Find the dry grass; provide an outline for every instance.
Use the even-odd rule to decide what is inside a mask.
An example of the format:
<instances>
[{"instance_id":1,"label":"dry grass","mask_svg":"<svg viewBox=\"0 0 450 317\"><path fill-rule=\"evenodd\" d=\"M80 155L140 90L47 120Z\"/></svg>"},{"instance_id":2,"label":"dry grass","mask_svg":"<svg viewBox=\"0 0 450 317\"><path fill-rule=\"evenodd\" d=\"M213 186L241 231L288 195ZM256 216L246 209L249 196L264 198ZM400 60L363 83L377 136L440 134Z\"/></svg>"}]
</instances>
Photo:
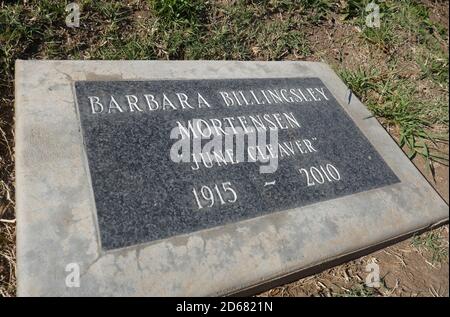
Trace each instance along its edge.
<instances>
[{"instance_id":1,"label":"dry grass","mask_svg":"<svg viewBox=\"0 0 450 317\"><path fill-rule=\"evenodd\" d=\"M8 297L15 295L16 286L15 277L15 229L14 206L14 194L13 189L14 179L13 166L12 139L8 139L7 134L2 126L0 126L0 134L3 142L0 142L0 161L1 165L0 192L0 296ZM9 126L8 131L13 130Z\"/></svg>"},{"instance_id":2,"label":"dry grass","mask_svg":"<svg viewBox=\"0 0 450 317\"><path fill-rule=\"evenodd\" d=\"M14 190L14 118L14 114L13 97L12 93L13 89L12 84L13 74L9 73L6 77L1 73L0 90L0 296L6 297L15 295L16 291L15 266L15 228L14 199L15 195Z\"/></svg>"},{"instance_id":3,"label":"dry grass","mask_svg":"<svg viewBox=\"0 0 450 317\"><path fill-rule=\"evenodd\" d=\"M6 297L15 296L16 290L16 283L15 274L16 270L15 265L15 225L14 221L2 219L0 222L0 228L1 232L0 237L0 296Z\"/></svg>"},{"instance_id":4,"label":"dry grass","mask_svg":"<svg viewBox=\"0 0 450 317\"><path fill-rule=\"evenodd\" d=\"M14 123L13 114L14 114L12 90L12 74L10 74L8 79L0 81L0 296L6 297L15 295L16 290L15 267L15 219L14 208L15 204L14 199L15 195L14 190L14 131L13 127Z\"/></svg>"}]
</instances>

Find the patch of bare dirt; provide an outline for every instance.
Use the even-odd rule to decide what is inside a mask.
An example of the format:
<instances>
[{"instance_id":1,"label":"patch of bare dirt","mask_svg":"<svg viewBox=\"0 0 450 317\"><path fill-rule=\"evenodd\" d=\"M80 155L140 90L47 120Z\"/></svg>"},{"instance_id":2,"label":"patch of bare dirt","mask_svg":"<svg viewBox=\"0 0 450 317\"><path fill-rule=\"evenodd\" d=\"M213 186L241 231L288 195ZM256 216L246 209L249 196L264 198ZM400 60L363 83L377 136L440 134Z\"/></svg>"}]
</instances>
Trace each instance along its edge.
<instances>
[{"instance_id":1,"label":"patch of bare dirt","mask_svg":"<svg viewBox=\"0 0 450 317\"><path fill-rule=\"evenodd\" d=\"M413 239L409 239L355 260L320 273L280 287L275 288L261 294L259 296L401 296L405 297L418 296L434 297L449 296L449 276L448 255L445 261L438 263L432 261L432 252L420 246L413 246ZM378 264L380 272L380 288L368 288L364 286L368 275L365 267L372 262ZM448 225L434 230L435 234L440 236L447 249L448 247ZM424 233L420 238L431 233Z\"/></svg>"},{"instance_id":2,"label":"patch of bare dirt","mask_svg":"<svg viewBox=\"0 0 450 317\"><path fill-rule=\"evenodd\" d=\"M431 20L436 23L444 26L448 31L449 27L449 5L447 0L422 0L421 2L429 9L430 17Z\"/></svg>"}]
</instances>

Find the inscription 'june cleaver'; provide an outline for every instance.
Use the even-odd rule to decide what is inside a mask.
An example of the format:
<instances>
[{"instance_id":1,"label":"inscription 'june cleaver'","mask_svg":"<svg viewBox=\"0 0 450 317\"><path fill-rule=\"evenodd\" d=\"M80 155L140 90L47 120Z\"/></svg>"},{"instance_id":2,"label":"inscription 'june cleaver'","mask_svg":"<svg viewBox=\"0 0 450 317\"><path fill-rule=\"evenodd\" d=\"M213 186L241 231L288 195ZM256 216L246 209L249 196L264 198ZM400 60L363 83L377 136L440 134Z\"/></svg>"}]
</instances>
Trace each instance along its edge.
<instances>
[{"instance_id":1,"label":"inscription 'june cleaver'","mask_svg":"<svg viewBox=\"0 0 450 317\"><path fill-rule=\"evenodd\" d=\"M272 78L264 79L121 81L79 81L74 84L95 201L102 248L108 250L148 242L280 211L394 184L400 181L318 78Z\"/></svg>"}]
</instances>

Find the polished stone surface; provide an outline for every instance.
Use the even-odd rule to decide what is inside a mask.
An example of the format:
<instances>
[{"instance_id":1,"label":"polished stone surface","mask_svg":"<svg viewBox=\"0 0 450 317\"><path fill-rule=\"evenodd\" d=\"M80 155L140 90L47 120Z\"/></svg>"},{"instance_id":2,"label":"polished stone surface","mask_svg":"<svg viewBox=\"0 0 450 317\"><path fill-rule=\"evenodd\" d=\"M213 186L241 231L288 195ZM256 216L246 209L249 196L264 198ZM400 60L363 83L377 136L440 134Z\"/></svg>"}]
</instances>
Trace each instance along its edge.
<instances>
[{"instance_id":1,"label":"polished stone surface","mask_svg":"<svg viewBox=\"0 0 450 317\"><path fill-rule=\"evenodd\" d=\"M158 81L79 81L75 83L79 110L93 188L102 245L103 249L113 249L161 239L259 216L267 213L295 208L396 183L398 179L338 103L320 79L316 78L272 79L180 80ZM172 129L180 122L185 126L194 119L203 119L202 128L206 129L203 144L220 136L223 147L203 152L205 163L175 162L170 157L172 147L179 139L170 139ZM273 173L260 173L260 162L249 162L258 152L248 154L248 149L266 149L260 141L269 141L269 128L277 128L279 149L275 143L265 157L278 158ZM244 156L239 159L236 154L238 138L231 139L232 143L227 147L224 141L225 136L253 134L258 127L265 137L254 144L243 142ZM215 152L221 158L212 162ZM148 102L145 95L155 97ZM235 152L233 156L227 156L230 150ZM130 105L128 99L137 102ZM203 194L210 200L201 199ZM213 125L219 119L220 125Z\"/></svg>"}]
</instances>

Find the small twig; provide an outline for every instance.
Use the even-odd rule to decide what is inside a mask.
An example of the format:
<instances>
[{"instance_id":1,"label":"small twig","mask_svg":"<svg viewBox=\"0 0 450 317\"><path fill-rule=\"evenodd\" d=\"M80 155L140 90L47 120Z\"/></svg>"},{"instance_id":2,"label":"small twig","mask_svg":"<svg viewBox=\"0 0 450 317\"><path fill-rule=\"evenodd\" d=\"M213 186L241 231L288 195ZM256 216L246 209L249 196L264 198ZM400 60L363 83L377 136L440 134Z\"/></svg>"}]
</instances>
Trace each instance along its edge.
<instances>
[{"instance_id":1,"label":"small twig","mask_svg":"<svg viewBox=\"0 0 450 317\"><path fill-rule=\"evenodd\" d=\"M433 286L432 284L430 288L429 289L429 290L432 295L432 296L437 297L441 297L438 292L437 292Z\"/></svg>"},{"instance_id":2,"label":"small twig","mask_svg":"<svg viewBox=\"0 0 450 317\"><path fill-rule=\"evenodd\" d=\"M10 145L8 141L8 139L4 130L0 128L0 132L5 142L5 144L7 147L9 154L10 157L13 157Z\"/></svg>"},{"instance_id":3,"label":"small twig","mask_svg":"<svg viewBox=\"0 0 450 317\"><path fill-rule=\"evenodd\" d=\"M11 220L7 219L0 219L0 222L7 223L15 223L16 221L16 219L9 219Z\"/></svg>"}]
</instances>

